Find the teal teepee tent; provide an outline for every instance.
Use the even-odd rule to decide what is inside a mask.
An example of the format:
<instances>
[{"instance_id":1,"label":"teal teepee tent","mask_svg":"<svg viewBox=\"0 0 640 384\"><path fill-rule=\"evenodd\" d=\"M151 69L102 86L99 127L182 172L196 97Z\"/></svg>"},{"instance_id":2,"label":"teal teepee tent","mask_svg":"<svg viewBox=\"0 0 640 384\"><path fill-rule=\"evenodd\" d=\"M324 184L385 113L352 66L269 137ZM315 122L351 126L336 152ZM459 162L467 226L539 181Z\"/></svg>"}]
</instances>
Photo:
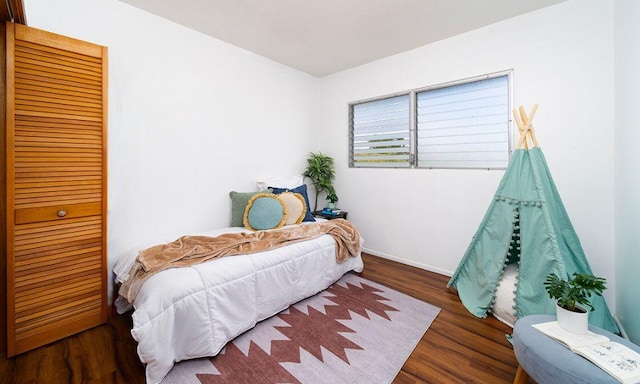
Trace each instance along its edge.
<instances>
[{"instance_id":1,"label":"teal teepee tent","mask_svg":"<svg viewBox=\"0 0 640 384\"><path fill-rule=\"evenodd\" d=\"M515 293L514 315L518 318L533 314L555 314L555 304L547 295L543 283L549 273L554 272L561 277L575 273L591 273L591 269L553 181L543 154L539 147L531 124L537 108L536 104L528 117L522 106L514 114L521 136L493 199L459 266L447 285L456 289L464 306L475 316L486 317L494 302L497 287L507 263L518 262L518 281ZM602 296L592 296L591 301L596 310L589 314L589 323L613 332L619 331Z\"/></svg>"}]
</instances>

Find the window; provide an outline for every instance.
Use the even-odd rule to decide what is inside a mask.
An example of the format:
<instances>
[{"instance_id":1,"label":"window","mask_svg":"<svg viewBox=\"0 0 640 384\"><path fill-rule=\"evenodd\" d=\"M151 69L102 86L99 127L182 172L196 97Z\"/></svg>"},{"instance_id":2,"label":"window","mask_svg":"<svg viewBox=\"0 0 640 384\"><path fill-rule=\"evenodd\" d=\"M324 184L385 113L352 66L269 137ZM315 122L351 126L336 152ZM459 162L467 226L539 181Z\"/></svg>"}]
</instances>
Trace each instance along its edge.
<instances>
[{"instance_id":1,"label":"window","mask_svg":"<svg viewBox=\"0 0 640 384\"><path fill-rule=\"evenodd\" d=\"M430 168L506 168L508 161L510 139L510 73L501 73L449 84L441 85L412 91L405 94L350 104L350 167L407 167Z\"/></svg>"},{"instance_id":2,"label":"window","mask_svg":"<svg viewBox=\"0 0 640 384\"><path fill-rule=\"evenodd\" d=\"M351 106L352 137L351 144L352 151L351 156L352 166L403 167L410 167L410 127L411 123L410 96L408 94L357 104Z\"/></svg>"}]
</instances>

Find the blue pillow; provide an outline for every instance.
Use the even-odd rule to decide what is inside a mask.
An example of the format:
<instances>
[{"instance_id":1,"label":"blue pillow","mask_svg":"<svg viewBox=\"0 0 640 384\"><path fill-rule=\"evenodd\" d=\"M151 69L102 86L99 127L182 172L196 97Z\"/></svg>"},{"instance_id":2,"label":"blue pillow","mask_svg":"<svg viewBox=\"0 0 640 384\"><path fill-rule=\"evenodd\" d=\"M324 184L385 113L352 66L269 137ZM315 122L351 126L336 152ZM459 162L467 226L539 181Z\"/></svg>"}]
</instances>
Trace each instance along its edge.
<instances>
[{"instance_id":1,"label":"blue pillow","mask_svg":"<svg viewBox=\"0 0 640 384\"><path fill-rule=\"evenodd\" d=\"M309 202L307 194L307 184L303 184L293 189L283 188L269 187L269 189L272 189L274 194L280 194L284 192L290 192L297 193L301 194L304 198L307 208L305 216L302 222L314 222L316 221L311 211Z\"/></svg>"},{"instance_id":2,"label":"blue pillow","mask_svg":"<svg viewBox=\"0 0 640 384\"><path fill-rule=\"evenodd\" d=\"M277 196L273 194L259 193L251 198L248 203L244 214L243 221L245 227L251 230L264 230L280 228L285 224L286 218L286 209L283 203L279 200Z\"/></svg>"}]
</instances>

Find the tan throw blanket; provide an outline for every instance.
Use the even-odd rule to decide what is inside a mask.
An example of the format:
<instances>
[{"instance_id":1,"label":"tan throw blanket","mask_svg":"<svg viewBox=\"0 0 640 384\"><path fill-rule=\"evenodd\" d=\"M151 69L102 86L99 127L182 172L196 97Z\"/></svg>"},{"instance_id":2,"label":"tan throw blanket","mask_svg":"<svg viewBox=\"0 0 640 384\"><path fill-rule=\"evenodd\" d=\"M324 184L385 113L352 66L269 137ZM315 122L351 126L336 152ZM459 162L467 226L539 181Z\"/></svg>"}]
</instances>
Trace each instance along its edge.
<instances>
[{"instance_id":1,"label":"tan throw blanket","mask_svg":"<svg viewBox=\"0 0 640 384\"><path fill-rule=\"evenodd\" d=\"M360 243L360 235L356 228L349 222L343 219L337 219L324 222L302 225L270 231L261 231L249 233L232 233L220 235L215 237L199 236L184 236L168 244L163 244L142 250L139 254L129 273L129 277L122 285L119 290L119 294L132 304L143 283L151 276L165 269L195 265L208 260L225 256L255 253L285 246L294 243L315 238L325 234L331 235L336 242L336 262L341 263L348 257L354 257L358 254Z\"/></svg>"}]
</instances>

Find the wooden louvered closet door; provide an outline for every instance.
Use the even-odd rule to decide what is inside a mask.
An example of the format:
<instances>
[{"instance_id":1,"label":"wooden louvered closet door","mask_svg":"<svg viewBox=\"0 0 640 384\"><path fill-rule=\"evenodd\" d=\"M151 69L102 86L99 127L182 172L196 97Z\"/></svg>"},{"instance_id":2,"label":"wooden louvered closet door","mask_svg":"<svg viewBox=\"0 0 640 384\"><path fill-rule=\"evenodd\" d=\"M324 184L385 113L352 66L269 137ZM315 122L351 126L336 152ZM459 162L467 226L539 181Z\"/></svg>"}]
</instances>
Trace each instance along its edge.
<instances>
[{"instance_id":1,"label":"wooden louvered closet door","mask_svg":"<svg viewBox=\"0 0 640 384\"><path fill-rule=\"evenodd\" d=\"M6 211L7 355L12 356L106 322L106 297L106 144L107 48L8 22L5 29L6 59Z\"/></svg>"}]
</instances>

